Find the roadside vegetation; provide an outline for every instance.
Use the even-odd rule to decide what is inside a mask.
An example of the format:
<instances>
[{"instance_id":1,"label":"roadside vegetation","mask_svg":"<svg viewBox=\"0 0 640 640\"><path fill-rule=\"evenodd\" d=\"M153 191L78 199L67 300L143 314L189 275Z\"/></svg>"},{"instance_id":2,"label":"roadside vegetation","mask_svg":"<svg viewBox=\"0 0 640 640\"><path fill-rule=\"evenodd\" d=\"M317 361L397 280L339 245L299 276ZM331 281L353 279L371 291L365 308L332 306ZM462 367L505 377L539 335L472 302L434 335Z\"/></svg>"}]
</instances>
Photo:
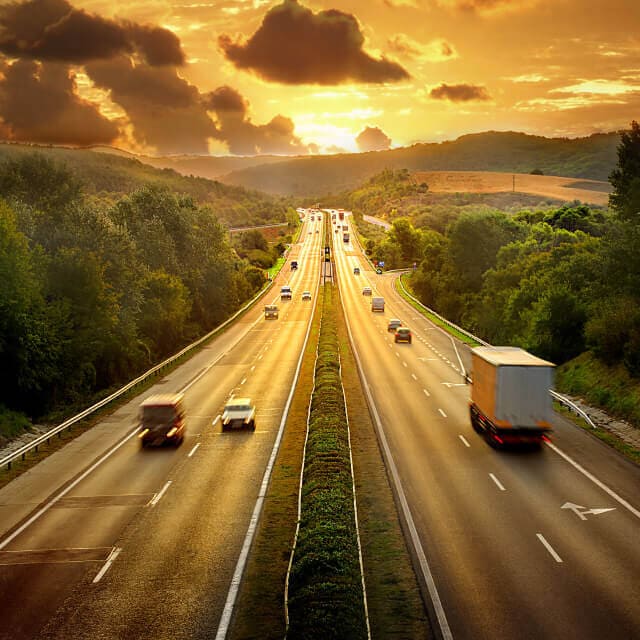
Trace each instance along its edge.
<instances>
[{"instance_id":1,"label":"roadside vegetation","mask_svg":"<svg viewBox=\"0 0 640 640\"><path fill-rule=\"evenodd\" d=\"M474 206L452 207L446 213L414 202L419 188L405 171L386 171L352 194L352 203L371 213L388 206L386 218L393 221L391 230L381 239L375 236L364 242L371 259L384 260L386 268L417 267L407 278L407 284L420 301L441 315L491 343L517 345L560 365L557 378L559 390L580 395L611 413L640 425L636 398L640 384L640 126L635 122L619 137L618 164L609 178L613 188L609 211L577 203L507 211ZM384 205L383 194L389 192L390 202ZM398 207L408 215L396 217ZM608 382L618 380L615 390ZM366 234L369 224L360 231Z\"/></svg>"},{"instance_id":2,"label":"roadside vegetation","mask_svg":"<svg viewBox=\"0 0 640 640\"><path fill-rule=\"evenodd\" d=\"M231 244L214 206L197 204L191 197L173 193L163 186L146 185L115 199L86 195L82 184L70 170L40 154L24 154L0 166L0 353L3 364L0 374L0 444L25 429L30 420L44 420L57 411L91 402L97 395L132 378L224 321L265 285L266 274L259 256L241 257ZM265 251L272 266L285 245L281 244ZM280 205L281 220L289 213Z\"/></svg>"}]
</instances>

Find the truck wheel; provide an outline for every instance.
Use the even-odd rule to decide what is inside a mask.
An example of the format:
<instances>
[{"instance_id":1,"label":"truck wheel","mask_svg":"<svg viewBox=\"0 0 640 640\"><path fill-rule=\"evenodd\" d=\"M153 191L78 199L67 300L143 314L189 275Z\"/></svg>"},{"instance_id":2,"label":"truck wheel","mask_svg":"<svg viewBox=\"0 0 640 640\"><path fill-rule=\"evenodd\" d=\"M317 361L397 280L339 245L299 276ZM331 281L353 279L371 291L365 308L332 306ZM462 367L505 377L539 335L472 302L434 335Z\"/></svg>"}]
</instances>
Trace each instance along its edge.
<instances>
[{"instance_id":1,"label":"truck wheel","mask_svg":"<svg viewBox=\"0 0 640 640\"><path fill-rule=\"evenodd\" d=\"M255 421L256 420L252 420L249 426L251 431L255 431L256 428Z\"/></svg>"},{"instance_id":2,"label":"truck wheel","mask_svg":"<svg viewBox=\"0 0 640 640\"><path fill-rule=\"evenodd\" d=\"M482 430L480 426L479 422L475 413L471 408L470 410L470 419L472 427L476 433L480 433Z\"/></svg>"}]
</instances>

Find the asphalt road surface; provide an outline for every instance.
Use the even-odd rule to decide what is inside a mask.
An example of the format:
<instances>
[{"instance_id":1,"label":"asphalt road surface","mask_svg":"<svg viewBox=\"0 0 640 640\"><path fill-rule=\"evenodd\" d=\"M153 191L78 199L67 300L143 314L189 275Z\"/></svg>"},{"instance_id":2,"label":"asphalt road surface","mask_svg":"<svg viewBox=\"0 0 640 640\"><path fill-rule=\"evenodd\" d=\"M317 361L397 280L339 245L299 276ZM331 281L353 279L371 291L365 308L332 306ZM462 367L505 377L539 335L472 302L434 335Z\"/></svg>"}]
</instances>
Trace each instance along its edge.
<instances>
[{"instance_id":1,"label":"asphalt road surface","mask_svg":"<svg viewBox=\"0 0 640 640\"><path fill-rule=\"evenodd\" d=\"M304 226L300 244L293 247L289 258L298 260L299 268L292 272L287 264L275 285L258 305L196 355L134 401L121 408L98 425L0 491L0 638L10 640L38 637L63 638L214 638L268 461L272 451L310 321L313 303L301 299L302 290L310 290L316 300L323 225L317 220ZM144 396L184 390L188 424L184 443L178 448L141 448L136 436L138 407ZM219 417L229 395L249 396L257 406L256 431L222 432ZM264 320L262 305L273 302L281 308L279 320ZM293 291L293 300L280 302L279 287L289 283Z\"/></svg>"},{"instance_id":2,"label":"asphalt road surface","mask_svg":"<svg viewBox=\"0 0 640 640\"><path fill-rule=\"evenodd\" d=\"M536 451L496 451L471 428L468 411L469 390L462 375L470 362L469 349L435 327L397 294L392 284L397 274L377 275L366 262L357 246L336 242L337 273L349 323L366 378L389 445L442 608L433 607L441 635L458 639L640 639L640 469L559 416L555 421L553 441ZM413 344L396 344L387 329L387 321L394 316L413 330ZM371 312L371 299L361 293L366 285L386 301L385 313ZM359 265L361 276L352 272Z\"/></svg>"}]
</instances>

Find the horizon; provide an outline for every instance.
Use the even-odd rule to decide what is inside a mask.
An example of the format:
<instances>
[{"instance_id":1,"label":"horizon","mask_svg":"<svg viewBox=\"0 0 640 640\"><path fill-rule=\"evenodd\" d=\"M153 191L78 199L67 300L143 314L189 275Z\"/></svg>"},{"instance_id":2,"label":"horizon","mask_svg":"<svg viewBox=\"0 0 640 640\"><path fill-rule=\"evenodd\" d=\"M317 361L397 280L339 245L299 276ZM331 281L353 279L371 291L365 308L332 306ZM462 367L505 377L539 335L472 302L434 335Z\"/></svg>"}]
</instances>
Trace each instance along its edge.
<instances>
[{"instance_id":1,"label":"horizon","mask_svg":"<svg viewBox=\"0 0 640 640\"><path fill-rule=\"evenodd\" d=\"M338 3L321 0L240 0L195 4L164 0L140 3L136 0L19 0L0 6L0 140L64 146L109 146L138 155L262 156L329 155L403 148L418 144L435 144L489 131L513 132L550 138L579 138L624 130L640 111L640 46L628 25L640 23L640 4L626 0L592 0L586 8L581 0L562 0L551 7L538 0L354 0Z\"/></svg>"}]
</instances>

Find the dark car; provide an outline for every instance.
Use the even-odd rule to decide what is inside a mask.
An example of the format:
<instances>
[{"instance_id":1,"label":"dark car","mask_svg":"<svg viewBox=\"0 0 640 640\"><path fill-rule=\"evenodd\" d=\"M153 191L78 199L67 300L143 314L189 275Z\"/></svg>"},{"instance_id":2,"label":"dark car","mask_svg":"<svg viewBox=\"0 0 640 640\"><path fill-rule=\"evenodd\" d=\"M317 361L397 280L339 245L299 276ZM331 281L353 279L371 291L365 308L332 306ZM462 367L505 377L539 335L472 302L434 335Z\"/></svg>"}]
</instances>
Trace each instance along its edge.
<instances>
[{"instance_id":1,"label":"dark car","mask_svg":"<svg viewBox=\"0 0 640 640\"><path fill-rule=\"evenodd\" d=\"M358 267L354 267L353 273L355 274L353 275L360 275L360 268Z\"/></svg>"},{"instance_id":2,"label":"dark car","mask_svg":"<svg viewBox=\"0 0 640 640\"><path fill-rule=\"evenodd\" d=\"M402 342L406 342L411 344L412 340L412 335L411 330L407 327L401 327L396 328L395 337L395 342L397 343Z\"/></svg>"},{"instance_id":3,"label":"dark car","mask_svg":"<svg viewBox=\"0 0 640 640\"><path fill-rule=\"evenodd\" d=\"M396 318L393 318L389 320L388 325L388 331L391 332L395 332L398 328L402 326L402 324L401 320Z\"/></svg>"},{"instance_id":4,"label":"dark car","mask_svg":"<svg viewBox=\"0 0 640 640\"><path fill-rule=\"evenodd\" d=\"M140 407L140 431L138 435L142 446L156 446L167 444L179 445L183 441L186 424L186 414L183 401L183 394L161 394L151 396L143 401Z\"/></svg>"}]
</instances>

